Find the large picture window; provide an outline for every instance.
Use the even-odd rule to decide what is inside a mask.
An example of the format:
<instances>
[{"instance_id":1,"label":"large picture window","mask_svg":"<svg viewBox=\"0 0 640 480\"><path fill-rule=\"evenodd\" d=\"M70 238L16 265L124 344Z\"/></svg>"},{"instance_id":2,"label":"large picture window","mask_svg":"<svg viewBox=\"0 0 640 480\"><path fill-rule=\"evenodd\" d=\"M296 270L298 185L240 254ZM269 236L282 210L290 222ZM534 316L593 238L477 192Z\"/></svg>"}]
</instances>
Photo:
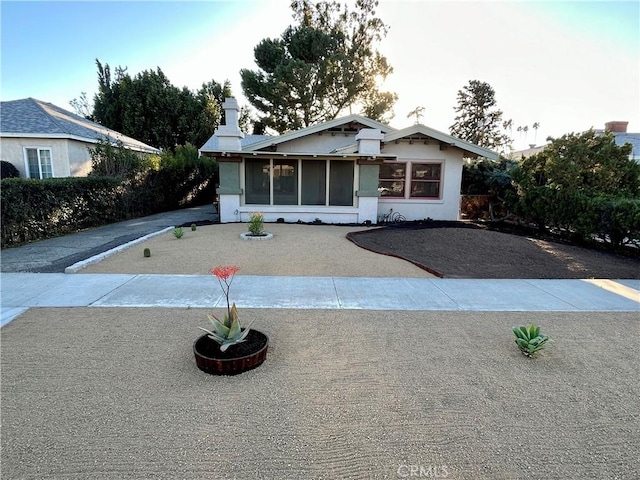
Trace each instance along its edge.
<instances>
[{"instance_id":1,"label":"large picture window","mask_svg":"<svg viewBox=\"0 0 640 480\"><path fill-rule=\"evenodd\" d=\"M441 168L441 164L428 164L412 164L411 178L410 197L415 198L440 198Z\"/></svg>"},{"instance_id":2,"label":"large picture window","mask_svg":"<svg viewBox=\"0 0 640 480\"><path fill-rule=\"evenodd\" d=\"M382 197L400 197L404 198L405 194L406 170L406 163L385 163L380 166L379 181L379 190Z\"/></svg>"},{"instance_id":3,"label":"large picture window","mask_svg":"<svg viewBox=\"0 0 640 480\"><path fill-rule=\"evenodd\" d=\"M259 205L313 205L352 206L354 202L354 175L355 169L353 161L331 160L250 159L245 159L245 203Z\"/></svg>"},{"instance_id":4,"label":"large picture window","mask_svg":"<svg viewBox=\"0 0 640 480\"><path fill-rule=\"evenodd\" d=\"M33 179L41 179L53 177L53 171L51 149L26 148L25 152L28 176Z\"/></svg>"}]
</instances>

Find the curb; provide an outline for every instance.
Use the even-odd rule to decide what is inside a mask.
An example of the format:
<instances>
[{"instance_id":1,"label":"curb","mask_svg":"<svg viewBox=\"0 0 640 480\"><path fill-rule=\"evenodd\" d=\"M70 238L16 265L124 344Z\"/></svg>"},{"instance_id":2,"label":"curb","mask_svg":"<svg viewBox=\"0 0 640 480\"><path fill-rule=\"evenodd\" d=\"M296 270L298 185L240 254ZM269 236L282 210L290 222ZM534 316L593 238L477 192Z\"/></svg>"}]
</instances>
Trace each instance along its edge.
<instances>
[{"instance_id":1,"label":"curb","mask_svg":"<svg viewBox=\"0 0 640 480\"><path fill-rule=\"evenodd\" d=\"M137 239L118 246L84 260L78 262L68 267L66 267L64 273L69 274L76 273L80 270L92 264L97 263L110 256L120 252L146 240L156 236L173 230L175 227L171 226L156 232L151 233Z\"/></svg>"}]
</instances>

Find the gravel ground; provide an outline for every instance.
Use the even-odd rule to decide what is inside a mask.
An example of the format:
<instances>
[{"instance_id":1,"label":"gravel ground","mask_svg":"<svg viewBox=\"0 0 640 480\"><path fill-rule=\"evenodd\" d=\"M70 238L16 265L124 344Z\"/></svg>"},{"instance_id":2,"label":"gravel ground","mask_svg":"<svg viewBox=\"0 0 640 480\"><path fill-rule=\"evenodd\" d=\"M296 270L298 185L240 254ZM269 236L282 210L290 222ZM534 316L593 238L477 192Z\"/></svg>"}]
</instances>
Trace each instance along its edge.
<instances>
[{"instance_id":1,"label":"gravel ground","mask_svg":"<svg viewBox=\"0 0 640 480\"><path fill-rule=\"evenodd\" d=\"M2 479L251 479L341 479L416 478L421 470L424 478L483 479L635 479L640 468L640 383L635 349L629 347L629 331L637 331L638 314L441 312L246 310L241 314L272 339L267 362L257 369L233 378L210 377L196 369L190 345L206 322L205 311L194 309L59 308L30 310L1 330ZM523 357L512 342L511 325L537 322L556 342L537 360Z\"/></svg>"},{"instance_id":2,"label":"gravel ground","mask_svg":"<svg viewBox=\"0 0 640 480\"><path fill-rule=\"evenodd\" d=\"M347 232L364 230L363 228L340 226L284 224L267 224L264 229L273 234L273 239L256 241L241 240L240 234L246 232L248 226L239 223L199 226L195 232L186 227L182 239L176 239L172 232L159 235L83 269L78 273L201 274L207 274L212 267L218 265L235 265L240 267L239 275L311 276L356 277L433 277L430 273L406 261L393 257L380 255L359 247L346 239ZM151 258L143 257L144 248L150 248Z\"/></svg>"}]
</instances>

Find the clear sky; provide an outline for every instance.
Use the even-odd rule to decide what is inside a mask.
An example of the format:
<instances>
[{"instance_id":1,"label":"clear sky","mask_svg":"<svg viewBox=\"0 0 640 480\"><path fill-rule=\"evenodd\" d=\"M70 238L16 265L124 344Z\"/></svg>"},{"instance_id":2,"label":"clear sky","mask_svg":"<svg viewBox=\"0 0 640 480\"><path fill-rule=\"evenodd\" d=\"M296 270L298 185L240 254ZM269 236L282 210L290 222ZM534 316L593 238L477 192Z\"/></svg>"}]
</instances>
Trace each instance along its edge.
<instances>
[{"instance_id":1,"label":"clear sky","mask_svg":"<svg viewBox=\"0 0 640 480\"><path fill-rule=\"evenodd\" d=\"M455 118L456 92L473 79L487 82L495 89L498 106L504 113L503 119L513 119L514 148L523 148L529 143L543 144L547 136L558 137L566 133L602 127L609 120L629 120L629 131L640 132L640 1L537 1L380 0L378 15L390 28L379 48L395 69L383 87L399 94L392 126L400 129L414 122L406 115L418 106L425 107L422 123L447 133ZM1 30L1 100L33 97L72 110L68 102L85 91L91 99L97 90L96 57L104 64L127 67L130 74L160 67L174 85L196 90L206 81L229 79L241 104L246 103L241 91L239 69L254 68L253 48L262 38L279 36L292 21L289 0L255 0L180 2L174 1L111 1L102 2L4 1L0 2ZM517 134L516 127L529 125L528 135ZM536 133L531 127L535 121L541 125Z\"/></svg>"}]
</instances>

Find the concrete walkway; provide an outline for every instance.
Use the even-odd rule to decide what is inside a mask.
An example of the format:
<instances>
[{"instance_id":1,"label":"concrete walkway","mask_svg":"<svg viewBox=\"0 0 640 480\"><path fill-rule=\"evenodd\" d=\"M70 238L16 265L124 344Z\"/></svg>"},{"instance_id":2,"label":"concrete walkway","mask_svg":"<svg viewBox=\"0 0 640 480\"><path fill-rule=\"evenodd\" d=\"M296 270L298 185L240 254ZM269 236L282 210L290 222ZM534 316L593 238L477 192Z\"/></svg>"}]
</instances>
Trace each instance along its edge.
<instances>
[{"instance_id":1,"label":"concrete walkway","mask_svg":"<svg viewBox=\"0 0 640 480\"><path fill-rule=\"evenodd\" d=\"M640 312L640 280L540 280L532 279L510 280L411 278L313 277L259 276L239 275L234 282L234 299L241 308L340 309L475 311L537 311ZM211 220L216 215L210 205L110 225L75 234L2 251L2 272L0 276L1 314L0 325L4 325L31 307L181 307L203 308L222 307L224 302L218 285L212 275L86 274L76 275L63 273L67 267L127 242L171 226L199 220Z\"/></svg>"}]
</instances>

